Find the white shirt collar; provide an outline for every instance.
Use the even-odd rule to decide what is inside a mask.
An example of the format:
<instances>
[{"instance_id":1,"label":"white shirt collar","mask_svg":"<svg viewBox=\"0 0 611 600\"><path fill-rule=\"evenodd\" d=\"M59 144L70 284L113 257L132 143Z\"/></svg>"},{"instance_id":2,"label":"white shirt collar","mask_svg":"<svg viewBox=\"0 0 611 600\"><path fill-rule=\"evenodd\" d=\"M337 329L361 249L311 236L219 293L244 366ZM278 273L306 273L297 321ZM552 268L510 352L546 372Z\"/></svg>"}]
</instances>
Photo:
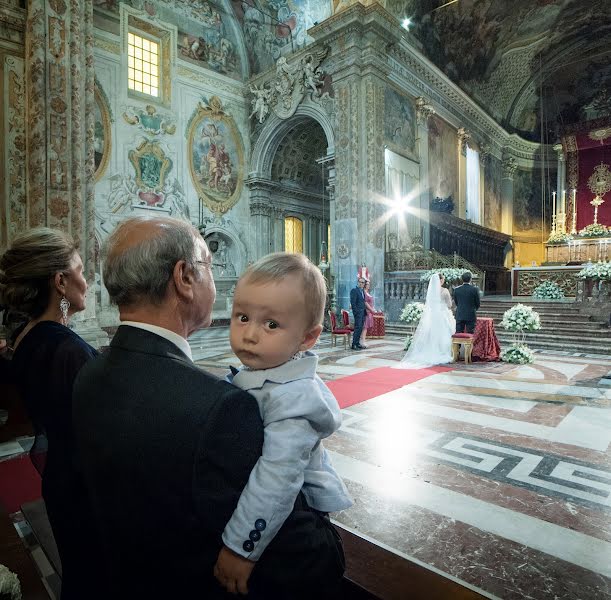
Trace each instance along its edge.
<instances>
[{"instance_id":1,"label":"white shirt collar","mask_svg":"<svg viewBox=\"0 0 611 600\"><path fill-rule=\"evenodd\" d=\"M190 345L186 339L172 331L158 326L147 323L130 321L121 321L121 325L131 326L145 330L160 336L171 342L176 346L191 360L193 360Z\"/></svg>"}]
</instances>

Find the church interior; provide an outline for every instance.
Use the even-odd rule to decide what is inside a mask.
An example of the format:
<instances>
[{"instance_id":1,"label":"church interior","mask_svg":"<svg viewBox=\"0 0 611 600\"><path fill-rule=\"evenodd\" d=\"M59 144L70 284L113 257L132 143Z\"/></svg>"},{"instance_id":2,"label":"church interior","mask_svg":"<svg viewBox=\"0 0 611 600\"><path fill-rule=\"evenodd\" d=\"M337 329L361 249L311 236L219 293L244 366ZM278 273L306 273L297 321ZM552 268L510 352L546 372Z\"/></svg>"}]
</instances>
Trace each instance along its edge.
<instances>
[{"instance_id":1,"label":"church interior","mask_svg":"<svg viewBox=\"0 0 611 600\"><path fill-rule=\"evenodd\" d=\"M19 233L40 225L61 229L77 239L88 283L87 308L72 319L75 331L96 349L107 346L120 321L104 285L102 246L120 222L134 216L170 216L193 223L209 246L217 294L211 327L189 338L196 364L222 378L236 361L229 344L228 326L236 282L249 264L273 251L305 253L321 270L329 286L324 331L316 346L320 375L338 398L344 424L324 444L355 502L353 507L331 516L343 535L346 554L346 598L611 600L611 1L601 0L201 0L0 0L0 255ZM0 541L0 562L20 577L23 598L59 598L61 568L40 503L40 489L25 466L33 435L11 384L0 381ZM450 288L468 269L482 296L474 339L456 340L457 362L416 372L392 370L403 356L416 326L405 307L423 304L431 272L443 272ZM351 351L351 293L359 276L369 279L376 313L363 350ZM525 305L536 312L537 327L510 327L508 313Z\"/></svg>"}]
</instances>

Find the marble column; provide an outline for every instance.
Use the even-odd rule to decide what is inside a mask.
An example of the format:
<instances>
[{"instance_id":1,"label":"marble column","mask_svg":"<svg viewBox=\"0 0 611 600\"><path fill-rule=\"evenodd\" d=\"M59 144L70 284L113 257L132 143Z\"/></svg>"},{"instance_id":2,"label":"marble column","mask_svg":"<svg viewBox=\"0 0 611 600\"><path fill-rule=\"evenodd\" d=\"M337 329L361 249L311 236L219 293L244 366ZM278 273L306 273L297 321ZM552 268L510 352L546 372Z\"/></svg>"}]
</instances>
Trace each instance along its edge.
<instances>
[{"instance_id":1,"label":"marble column","mask_svg":"<svg viewBox=\"0 0 611 600\"><path fill-rule=\"evenodd\" d=\"M418 97L416 101L417 127L418 152L419 160L419 184L420 188L419 201L420 219L417 234L421 239L421 243L425 249L430 249L430 231L429 210L431 197L429 175L429 135L428 120L435 112L432 106L422 97Z\"/></svg>"},{"instance_id":2,"label":"marble column","mask_svg":"<svg viewBox=\"0 0 611 600\"><path fill-rule=\"evenodd\" d=\"M509 235L513 235L513 213L514 191L514 175L517 168L517 163L514 157L510 156L504 158L502 165L501 196L502 209L501 216L501 231ZM513 265L513 253L509 252L505 258L505 266L510 269Z\"/></svg>"},{"instance_id":3,"label":"marble column","mask_svg":"<svg viewBox=\"0 0 611 600\"><path fill-rule=\"evenodd\" d=\"M258 259L273 251L273 237L272 208L270 202L270 191L263 189L251 189L250 198L250 205L251 225L249 228L249 253L254 262Z\"/></svg>"},{"instance_id":4,"label":"marble column","mask_svg":"<svg viewBox=\"0 0 611 600\"><path fill-rule=\"evenodd\" d=\"M335 162L336 174L334 235L332 251L338 307L348 307L350 289L355 286L358 266L365 263L370 272L376 305L383 308L384 246L384 229L382 216L387 208L378 198L385 196L384 130L385 91L389 72L387 53L388 45L398 40L401 33L394 18L376 3L368 7L358 4L352 5L309 31L318 43L330 46L332 59L326 65L334 84L336 124Z\"/></svg>"},{"instance_id":5,"label":"marble column","mask_svg":"<svg viewBox=\"0 0 611 600\"><path fill-rule=\"evenodd\" d=\"M76 330L85 340L95 346L106 345L108 337L98 324L93 290L96 270L94 194L94 116L95 110L93 54L93 8L90 2L56 2L52 0L31 0L28 5L26 32L26 52L25 91L27 120L25 133L26 161L27 218L29 227L46 226L57 228L70 233L77 243L84 265L84 273L90 286L87 309L74 318L73 323Z\"/></svg>"},{"instance_id":6,"label":"marble column","mask_svg":"<svg viewBox=\"0 0 611 600\"><path fill-rule=\"evenodd\" d=\"M270 252L277 252L285 250L285 224L284 220L286 215L283 209L274 207L272 213L272 236ZM302 217L302 236L306 225L306 224ZM302 248L305 241L302 237Z\"/></svg>"},{"instance_id":7,"label":"marble column","mask_svg":"<svg viewBox=\"0 0 611 600\"><path fill-rule=\"evenodd\" d=\"M458 180L458 199L457 216L462 219L466 219L466 205L467 183L467 171L466 156L468 141L471 136L464 128L459 128L457 132Z\"/></svg>"}]
</instances>

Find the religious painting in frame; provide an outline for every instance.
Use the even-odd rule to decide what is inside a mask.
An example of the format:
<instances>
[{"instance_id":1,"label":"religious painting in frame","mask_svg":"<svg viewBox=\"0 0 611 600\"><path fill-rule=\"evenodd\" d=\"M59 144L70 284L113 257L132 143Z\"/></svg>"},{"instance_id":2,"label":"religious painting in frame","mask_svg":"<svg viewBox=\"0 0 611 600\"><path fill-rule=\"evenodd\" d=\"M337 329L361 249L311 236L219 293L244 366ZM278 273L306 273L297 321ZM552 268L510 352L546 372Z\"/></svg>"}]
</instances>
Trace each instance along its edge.
<instances>
[{"instance_id":1,"label":"religious painting in frame","mask_svg":"<svg viewBox=\"0 0 611 600\"><path fill-rule=\"evenodd\" d=\"M111 151L111 119L108 101L103 91L96 81L94 93L94 166L94 182L100 181L108 165Z\"/></svg>"},{"instance_id":2,"label":"religious painting in frame","mask_svg":"<svg viewBox=\"0 0 611 600\"><path fill-rule=\"evenodd\" d=\"M208 104L200 102L190 121L187 134L187 147L189 168L193 184L202 202L214 213L221 214L226 212L235 205L240 196L243 182L242 175L244 168L244 155L242 141L234 119L229 114L225 113L219 97L212 97Z\"/></svg>"}]
</instances>

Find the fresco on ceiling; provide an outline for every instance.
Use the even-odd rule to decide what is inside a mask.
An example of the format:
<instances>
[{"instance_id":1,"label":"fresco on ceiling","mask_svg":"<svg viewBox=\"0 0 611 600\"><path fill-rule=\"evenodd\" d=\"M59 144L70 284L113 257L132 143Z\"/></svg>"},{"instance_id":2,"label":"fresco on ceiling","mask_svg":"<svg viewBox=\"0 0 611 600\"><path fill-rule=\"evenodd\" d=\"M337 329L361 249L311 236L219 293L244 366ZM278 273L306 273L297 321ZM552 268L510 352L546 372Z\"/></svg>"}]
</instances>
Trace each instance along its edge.
<instances>
[{"instance_id":1,"label":"fresco on ceiling","mask_svg":"<svg viewBox=\"0 0 611 600\"><path fill-rule=\"evenodd\" d=\"M546 204L544 213L542 203L542 188L541 173L538 169L534 170L517 169L514 175L513 229L514 234L525 236L541 236L543 214L548 222L545 225L545 232L548 232L551 212L550 190L556 188L556 171L545 172Z\"/></svg>"},{"instance_id":2,"label":"fresco on ceiling","mask_svg":"<svg viewBox=\"0 0 611 600\"><path fill-rule=\"evenodd\" d=\"M436 115L429 119L429 178L431 194L431 198L445 198L452 196L455 206L457 205L458 175L457 154L457 142L456 131Z\"/></svg>"},{"instance_id":3,"label":"fresco on ceiling","mask_svg":"<svg viewBox=\"0 0 611 600\"><path fill-rule=\"evenodd\" d=\"M574 72L570 66L556 70L548 79L542 93L543 103L539 103L539 96L535 95L518 114L511 119L515 129L523 136L536 141L540 139L540 131L532 131L537 129L539 112L542 105L543 119L546 124L547 138L553 141L561 137L564 125L591 120L611 114L611 100L601 101L605 91L611 92L611 62L608 53L583 64L580 72Z\"/></svg>"},{"instance_id":4,"label":"fresco on ceiling","mask_svg":"<svg viewBox=\"0 0 611 600\"><path fill-rule=\"evenodd\" d=\"M484 226L499 231L501 230L501 214L502 210L501 191L502 162L494 156L489 156L485 164L484 171Z\"/></svg>"},{"instance_id":5,"label":"fresco on ceiling","mask_svg":"<svg viewBox=\"0 0 611 600\"><path fill-rule=\"evenodd\" d=\"M415 155L415 112L412 102L407 98L388 86L385 90L385 117L384 134L385 140L391 150L400 154L412 157Z\"/></svg>"},{"instance_id":6,"label":"fresco on ceiling","mask_svg":"<svg viewBox=\"0 0 611 600\"><path fill-rule=\"evenodd\" d=\"M284 48L288 45L293 52L306 45L307 39L307 30L315 24L323 21L331 15L331 7L330 0L256 0L232 0L234 11L242 27L252 74L263 71L273 66Z\"/></svg>"},{"instance_id":7,"label":"fresco on ceiling","mask_svg":"<svg viewBox=\"0 0 611 600\"><path fill-rule=\"evenodd\" d=\"M174 25L178 28L177 56L186 61L238 79L242 78L237 42L230 22L236 18L221 5L203 0L129 0L126 4L141 10L165 23ZM93 0L95 8L118 13L119 2L112 0Z\"/></svg>"},{"instance_id":8,"label":"fresco on ceiling","mask_svg":"<svg viewBox=\"0 0 611 600\"><path fill-rule=\"evenodd\" d=\"M538 73L541 65L551 64L565 53L568 58L561 63L572 62L567 68L569 78L578 79L591 61L575 62L575 40L586 40L593 49L591 55L599 54L608 48L610 41L609 19L602 16L609 12L609 0L511 0L461 0L436 10L442 3L430 0L388 0L387 9L393 14L408 16L414 21L409 32L421 42L425 55L471 96L475 98L492 114L496 114L495 107L501 100L498 87L485 85L499 68L513 79L508 103L502 98L504 110L509 109L524 86L534 86L535 91L530 102L530 111L517 116L527 121L521 125L536 131L536 121L530 113L538 108ZM522 69L523 64L511 64L507 61L527 49L533 50L535 58L529 69ZM507 115L502 113L499 118L504 119Z\"/></svg>"}]
</instances>

